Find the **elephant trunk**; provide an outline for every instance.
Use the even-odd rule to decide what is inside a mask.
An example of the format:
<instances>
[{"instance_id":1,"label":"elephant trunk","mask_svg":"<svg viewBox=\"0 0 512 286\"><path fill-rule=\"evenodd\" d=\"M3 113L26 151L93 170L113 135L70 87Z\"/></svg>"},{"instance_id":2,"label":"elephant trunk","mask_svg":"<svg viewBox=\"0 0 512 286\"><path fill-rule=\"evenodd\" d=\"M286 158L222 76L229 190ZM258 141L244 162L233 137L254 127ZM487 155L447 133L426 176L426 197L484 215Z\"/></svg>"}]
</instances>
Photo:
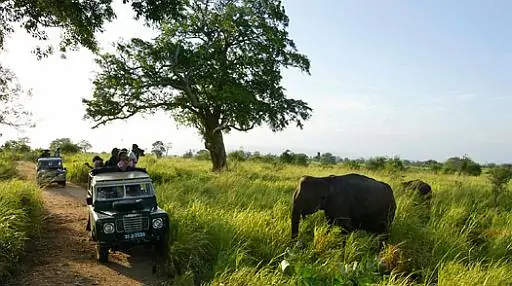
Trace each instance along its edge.
<instances>
[{"instance_id":1,"label":"elephant trunk","mask_svg":"<svg viewBox=\"0 0 512 286\"><path fill-rule=\"evenodd\" d=\"M294 201L292 205L292 210L291 229L291 238L294 239L298 236L298 233L300 218L301 211L297 201Z\"/></svg>"}]
</instances>

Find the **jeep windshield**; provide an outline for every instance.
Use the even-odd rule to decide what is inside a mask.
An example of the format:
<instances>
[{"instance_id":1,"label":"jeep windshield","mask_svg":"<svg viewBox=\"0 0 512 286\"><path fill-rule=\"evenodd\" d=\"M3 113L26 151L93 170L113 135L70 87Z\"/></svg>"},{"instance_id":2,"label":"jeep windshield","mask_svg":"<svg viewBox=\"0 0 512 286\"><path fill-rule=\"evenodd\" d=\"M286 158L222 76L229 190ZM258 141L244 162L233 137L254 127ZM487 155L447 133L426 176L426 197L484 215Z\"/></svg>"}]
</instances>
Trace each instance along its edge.
<instances>
[{"instance_id":1,"label":"jeep windshield","mask_svg":"<svg viewBox=\"0 0 512 286\"><path fill-rule=\"evenodd\" d=\"M108 186L100 186L96 187L96 199L101 200L128 199L132 198L149 197L154 196L154 191L152 183L137 183L135 184L116 185Z\"/></svg>"},{"instance_id":2,"label":"jeep windshield","mask_svg":"<svg viewBox=\"0 0 512 286\"><path fill-rule=\"evenodd\" d=\"M62 161L59 159L55 159L51 160L51 159L49 160L39 160L38 163L38 168L41 169L57 169L62 168Z\"/></svg>"}]
</instances>

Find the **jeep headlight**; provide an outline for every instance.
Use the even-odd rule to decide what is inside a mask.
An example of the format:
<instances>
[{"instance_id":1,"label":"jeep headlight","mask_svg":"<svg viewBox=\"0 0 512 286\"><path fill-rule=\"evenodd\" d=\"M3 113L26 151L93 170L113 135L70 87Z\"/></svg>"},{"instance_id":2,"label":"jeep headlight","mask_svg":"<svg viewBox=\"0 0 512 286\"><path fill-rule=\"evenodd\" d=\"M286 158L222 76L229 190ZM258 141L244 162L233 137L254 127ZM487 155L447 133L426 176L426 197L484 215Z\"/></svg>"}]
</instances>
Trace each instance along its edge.
<instances>
[{"instance_id":1,"label":"jeep headlight","mask_svg":"<svg viewBox=\"0 0 512 286\"><path fill-rule=\"evenodd\" d=\"M159 229L163 227L163 222L162 218L156 218L152 220L152 225L154 229Z\"/></svg>"},{"instance_id":2,"label":"jeep headlight","mask_svg":"<svg viewBox=\"0 0 512 286\"><path fill-rule=\"evenodd\" d=\"M103 232L106 234L111 234L115 232L114 223L105 223L103 226Z\"/></svg>"}]
</instances>

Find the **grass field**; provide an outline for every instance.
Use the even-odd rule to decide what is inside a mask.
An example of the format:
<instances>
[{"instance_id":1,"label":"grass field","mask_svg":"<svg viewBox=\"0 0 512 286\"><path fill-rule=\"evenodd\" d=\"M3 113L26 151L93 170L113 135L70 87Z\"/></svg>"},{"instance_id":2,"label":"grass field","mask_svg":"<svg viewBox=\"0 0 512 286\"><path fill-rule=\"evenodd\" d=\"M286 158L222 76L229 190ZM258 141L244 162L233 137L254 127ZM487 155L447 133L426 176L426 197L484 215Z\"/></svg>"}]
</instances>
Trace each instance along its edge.
<instances>
[{"instance_id":1,"label":"grass field","mask_svg":"<svg viewBox=\"0 0 512 286\"><path fill-rule=\"evenodd\" d=\"M323 168L318 166L298 167L246 162L230 162L230 172L215 174L210 172L210 162L191 159L171 158L157 159L148 155L138 165L147 168L156 183L160 205L171 214L173 227L171 252L174 269L180 272L176 285L186 285L194 279L218 285L345 285L348 281L357 281L362 285L433 285L512 285L512 266L508 264L512 255L512 202L508 196L502 197L497 208L492 205L491 188L485 176L471 177L452 175L437 175L418 171L402 173L403 178L362 170L357 172L385 181L394 188L398 206L390 241L380 254L374 250L375 240L363 233L354 233L346 238L345 247L336 232L326 233L327 225L321 211L300 224L300 236L306 244L305 250L299 251L290 242L290 219L291 195L301 175L345 174L353 171L339 167ZM431 185L434 193L431 210L415 205L411 196L397 188L400 180L421 178ZM65 158L70 181L85 182L87 170L82 164L91 159L93 155L78 155ZM380 256L384 264L393 269L391 273L379 275L376 255ZM284 274L278 265L285 258L293 267L293 272Z\"/></svg>"},{"instance_id":2,"label":"grass field","mask_svg":"<svg viewBox=\"0 0 512 286\"><path fill-rule=\"evenodd\" d=\"M40 217L42 206L39 188L32 183L18 179L14 159L10 156L0 152L0 281L9 277L15 274L21 263L27 240L38 234L40 223Z\"/></svg>"}]
</instances>

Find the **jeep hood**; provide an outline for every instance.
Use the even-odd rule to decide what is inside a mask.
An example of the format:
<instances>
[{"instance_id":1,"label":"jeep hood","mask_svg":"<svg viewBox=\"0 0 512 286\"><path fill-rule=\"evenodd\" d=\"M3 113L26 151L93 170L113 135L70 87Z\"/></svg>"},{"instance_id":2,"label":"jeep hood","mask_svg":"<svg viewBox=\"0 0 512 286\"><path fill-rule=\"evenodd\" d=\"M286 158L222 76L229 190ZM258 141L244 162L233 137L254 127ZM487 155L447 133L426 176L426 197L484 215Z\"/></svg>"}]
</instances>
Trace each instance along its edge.
<instances>
[{"instance_id":1,"label":"jeep hood","mask_svg":"<svg viewBox=\"0 0 512 286\"><path fill-rule=\"evenodd\" d=\"M122 212L114 210L107 211L103 210L96 210L95 208L95 212L106 216L115 216L122 213L125 214L129 214L133 212ZM136 213L148 212L151 213L153 210L153 208L143 208L145 209L137 210Z\"/></svg>"}]
</instances>

